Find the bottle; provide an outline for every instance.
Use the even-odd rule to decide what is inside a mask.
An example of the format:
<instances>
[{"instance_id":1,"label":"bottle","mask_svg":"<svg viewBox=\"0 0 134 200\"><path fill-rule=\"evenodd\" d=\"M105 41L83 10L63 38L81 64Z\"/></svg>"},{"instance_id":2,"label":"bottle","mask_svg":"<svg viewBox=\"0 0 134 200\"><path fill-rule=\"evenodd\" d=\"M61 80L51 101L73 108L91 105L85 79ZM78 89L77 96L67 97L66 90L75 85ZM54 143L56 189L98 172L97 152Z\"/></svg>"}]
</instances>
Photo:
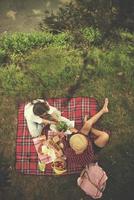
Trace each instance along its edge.
<instances>
[{"instance_id":1,"label":"bottle","mask_svg":"<svg viewBox=\"0 0 134 200\"><path fill-rule=\"evenodd\" d=\"M38 169L43 172L45 171L46 164L43 162L39 161L38 164Z\"/></svg>"}]
</instances>

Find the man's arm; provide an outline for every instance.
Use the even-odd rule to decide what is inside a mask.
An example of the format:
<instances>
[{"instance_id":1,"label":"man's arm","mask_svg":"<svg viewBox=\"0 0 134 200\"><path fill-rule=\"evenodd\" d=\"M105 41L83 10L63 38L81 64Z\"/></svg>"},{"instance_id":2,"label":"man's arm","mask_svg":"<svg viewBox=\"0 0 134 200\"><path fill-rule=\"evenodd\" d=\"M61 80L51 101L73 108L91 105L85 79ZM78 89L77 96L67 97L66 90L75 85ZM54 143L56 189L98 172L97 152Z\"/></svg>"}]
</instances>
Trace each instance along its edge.
<instances>
[{"instance_id":1,"label":"man's arm","mask_svg":"<svg viewBox=\"0 0 134 200\"><path fill-rule=\"evenodd\" d=\"M56 124L57 122L45 119L42 119L42 123L46 125L51 124Z\"/></svg>"},{"instance_id":2,"label":"man's arm","mask_svg":"<svg viewBox=\"0 0 134 200\"><path fill-rule=\"evenodd\" d=\"M57 108L49 105L50 111L49 109L48 114L53 118L51 119L58 122L59 120L60 122L61 112L61 111L57 109Z\"/></svg>"},{"instance_id":3,"label":"man's arm","mask_svg":"<svg viewBox=\"0 0 134 200\"><path fill-rule=\"evenodd\" d=\"M51 115L51 119L54 121L58 122L59 121L58 118L59 118L56 113L53 112Z\"/></svg>"}]
</instances>

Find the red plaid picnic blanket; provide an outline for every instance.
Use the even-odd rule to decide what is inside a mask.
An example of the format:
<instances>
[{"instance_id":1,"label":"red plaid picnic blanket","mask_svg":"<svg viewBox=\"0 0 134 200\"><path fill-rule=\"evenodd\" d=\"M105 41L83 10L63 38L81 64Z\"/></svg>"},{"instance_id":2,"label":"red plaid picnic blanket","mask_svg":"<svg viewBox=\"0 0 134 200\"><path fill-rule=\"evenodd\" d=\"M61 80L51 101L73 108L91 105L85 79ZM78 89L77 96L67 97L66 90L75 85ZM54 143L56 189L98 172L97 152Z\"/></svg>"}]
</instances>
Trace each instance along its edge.
<instances>
[{"instance_id":1,"label":"red plaid picnic blanket","mask_svg":"<svg viewBox=\"0 0 134 200\"><path fill-rule=\"evenodd\" d=\"M43 172L39 171L38 166L38 156L32 139L29 133L24 115L24 108L25 104L23 103L24 104L20 104L18 111L18 126L16 140L16 170L24 174L45 175L54 175L54 173L51 167L51 163L47 164L45 172ZM83 120L85 115L92 116L97 113L97 103L95 98L83 97L78 97L74 98L70 98L69 102L67 98L51 98L47 99L50 105L54 106L55 107L61 111L63 116L71 120L75 120L75 127L79 130L82 126ZM85 164L90 163L93 157L93 152L92 148L89 149L82 154L76 156L70 148L68 142L64 141L65 149L65 154L67 157L67 172L63 175L68 174L72 174L81 172L81 170Z\"/></svg>"}]
</instances>

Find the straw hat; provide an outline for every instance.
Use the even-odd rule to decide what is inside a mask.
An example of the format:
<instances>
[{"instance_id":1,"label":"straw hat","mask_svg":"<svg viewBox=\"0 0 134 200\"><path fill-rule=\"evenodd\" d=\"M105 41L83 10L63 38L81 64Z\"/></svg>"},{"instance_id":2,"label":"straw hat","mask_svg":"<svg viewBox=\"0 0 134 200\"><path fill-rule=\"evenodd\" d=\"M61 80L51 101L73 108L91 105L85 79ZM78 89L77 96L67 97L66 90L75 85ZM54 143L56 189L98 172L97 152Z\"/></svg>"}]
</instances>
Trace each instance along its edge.
<instances>
[{"instance_id":1,"label":"straw hat","mask_svg":"<svg viewBox=\"0 0 134 200\"><path fill-rule=\"evenodd\" d=\"M78 133L79 134L76 134L72 136L71 137L69 142L71 147L75 152L77 154L83 153L83 151L87 148L88 144L87 138L83 135Z\"/></svg>"}]
</instances>

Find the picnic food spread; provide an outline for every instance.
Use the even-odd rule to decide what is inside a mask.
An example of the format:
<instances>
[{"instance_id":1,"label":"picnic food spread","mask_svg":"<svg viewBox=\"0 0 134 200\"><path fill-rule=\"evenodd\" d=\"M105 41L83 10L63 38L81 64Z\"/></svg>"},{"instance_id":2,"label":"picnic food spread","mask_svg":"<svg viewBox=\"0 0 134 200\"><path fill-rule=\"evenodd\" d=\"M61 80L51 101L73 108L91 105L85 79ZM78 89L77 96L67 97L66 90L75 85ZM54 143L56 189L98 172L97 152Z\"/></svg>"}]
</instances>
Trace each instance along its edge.
<instances>
[{"instance_id":1,"label":"picnic food spread","mask_svg":"<svg viewBox=\"0 0 134 200\"><path fill-rule=\"evenodd\" d=\"M61 139L58 135L58 131L57 133L50 132L48 133L52 134L50 138L46 139L46 136L40 136L40 137L36 139L36 142L38 139L38 142L36 143L35 142L35 138L34 140L34 144L37 144L38 144L38 148L36 145L36 151L37 149L38 156L40 160L38 163L38 169L43 172L45 171L46 164L51 163L52 163L51 166L55 174L59 175L64 173L65 171L66 173L66 164L65 157L63 153L63 146L64 148L62 141L61 143ZM55 136L52 136L53 135ZM63 139L63 136L62 137Z\"/></svg>"},{"instance_id":2,"label":"picnic food spread","mask_svg":"<svg viewBox=\"0 0 134 200\"><path fill-rule=\"evenodd\" d=\"M66 131L68 128L67 124L63 121L59 121L56 126L57 130L60 131Z\"/></svg>"}]
</instances>

